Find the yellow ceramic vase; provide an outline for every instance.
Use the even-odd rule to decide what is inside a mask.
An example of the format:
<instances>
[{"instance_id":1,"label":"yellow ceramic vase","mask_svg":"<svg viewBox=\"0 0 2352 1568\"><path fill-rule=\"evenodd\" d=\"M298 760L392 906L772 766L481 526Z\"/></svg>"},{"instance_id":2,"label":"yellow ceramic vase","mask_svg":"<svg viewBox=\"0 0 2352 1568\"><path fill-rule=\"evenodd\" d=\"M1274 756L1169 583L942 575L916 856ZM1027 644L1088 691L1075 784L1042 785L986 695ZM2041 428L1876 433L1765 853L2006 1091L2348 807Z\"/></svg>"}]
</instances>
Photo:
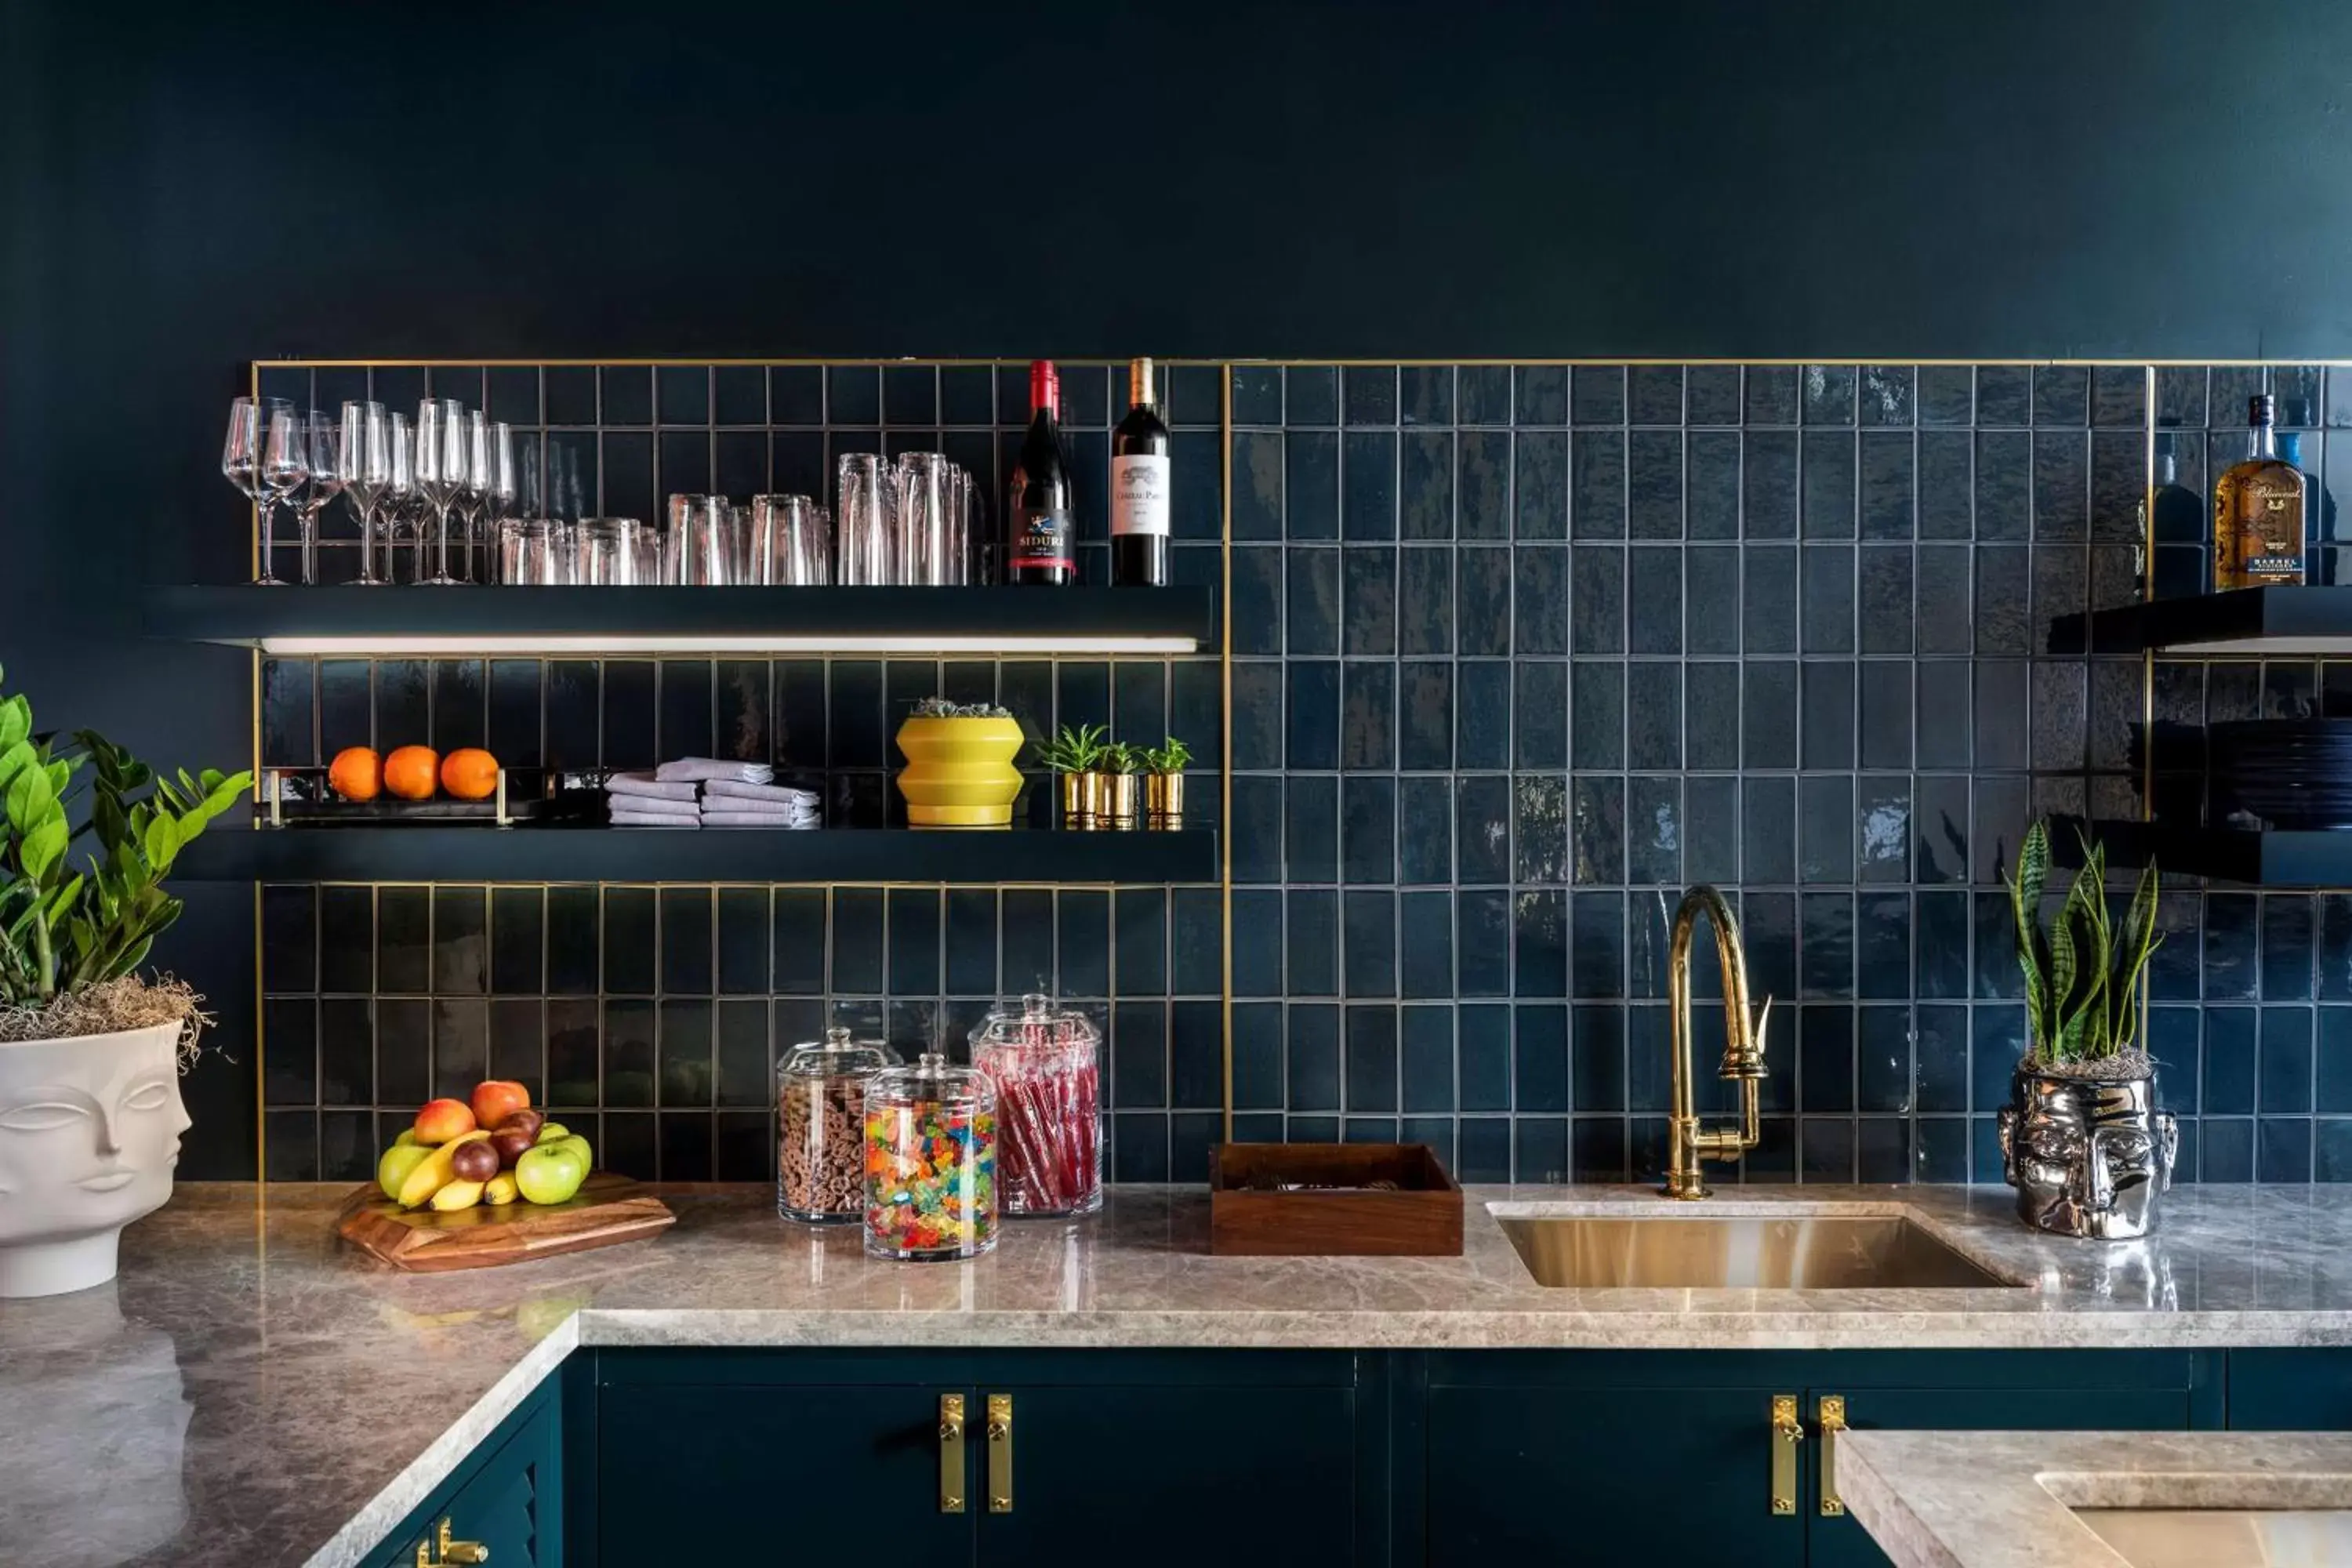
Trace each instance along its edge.
<instances>
[{"instance_id":1,"label":"yellow ceramic vase","mask_svg":"<svg viewBox=\"0 0 2352 1568\"><path fill-rule=\"evenodd\" d=\"M1018 721L1008 718L913 718L907 719L897 734L897 744L908 762L897 779L912 826L937 827L1009 827L1013 805L1024 781L1012 762L1024 742Z\"/></svg>"}]
</instances>

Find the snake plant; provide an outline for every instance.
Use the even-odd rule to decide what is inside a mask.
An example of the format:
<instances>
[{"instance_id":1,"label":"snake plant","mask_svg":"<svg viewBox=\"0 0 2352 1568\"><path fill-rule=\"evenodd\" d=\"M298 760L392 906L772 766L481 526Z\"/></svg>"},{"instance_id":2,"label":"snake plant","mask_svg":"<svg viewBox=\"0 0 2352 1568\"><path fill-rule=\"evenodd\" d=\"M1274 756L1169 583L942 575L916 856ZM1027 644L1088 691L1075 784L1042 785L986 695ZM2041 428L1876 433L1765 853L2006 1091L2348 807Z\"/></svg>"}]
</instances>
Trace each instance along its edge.
<instances>
[{"instance_id":1,"label":"snake plant","mask_svg":"<svg viewBox=\"0 0 2352 1568\"><path fill-rule=\"evenodd\" d=\"M2158 872L2152 861L2142 871L2119 932L2115 927L2105 896L2105 847L2084 836L2084 864L2053 919L2044 928L2041 907L2051 865L2049 834L2037 820L2021 844L2014 875L2004 878L2009 889L2032 1042L2032 1058L2062 1066L2113 1059L2132 1048L2139 1022L2141 994L2150 957L2162 939L2157 929Z\"/></svg>"}]
</instances>

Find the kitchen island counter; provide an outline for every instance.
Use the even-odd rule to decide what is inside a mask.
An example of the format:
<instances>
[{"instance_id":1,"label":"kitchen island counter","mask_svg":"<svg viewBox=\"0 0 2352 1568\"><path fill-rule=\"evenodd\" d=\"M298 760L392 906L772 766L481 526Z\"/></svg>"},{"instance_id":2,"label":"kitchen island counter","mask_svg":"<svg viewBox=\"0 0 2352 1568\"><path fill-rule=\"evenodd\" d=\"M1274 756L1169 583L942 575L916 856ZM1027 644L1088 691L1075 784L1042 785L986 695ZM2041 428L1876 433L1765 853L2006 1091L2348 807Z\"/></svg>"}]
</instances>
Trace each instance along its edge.
<instances>
[{"instance_id":1,"label":"kitchen island counter","mask_svg":"<svg viewBox=\"0 0 2352 1568\"><path fill-rule=\"evenodd\" d=\"M1678 1215L1798 1214L1827 1205L1907 1214L2016 1288L1888 1290L1559 1289L1535 1284L1492 1212L1662 1212L1646 1187L1472 1188L1460 1258L1241 1258L1207 1256L1208 1199L1200 1189L1116 1188L1092 1220L1007 1224L995 1255L966 1265L892 1265L866 1260L855 1226L819 1233L780 1222L765 1186L669 1190L679 1222L656 1240L481 1271L408 1277L374 1265L334 1237L343 1187L192 1185L124 1236L121 1278L108 1287L45 1300L0 1303L0 1538L26 1563L340 1567L358 1562L578 1345L1719 1350L2203 1348L2352 1344L2352 1194L2326 1188L2187 1187L2167 1195L2161 1234L2144 1243L2102 1247L2025 1231L2002 1188L1740 1188Z\"/></svg>"}]
</instances>

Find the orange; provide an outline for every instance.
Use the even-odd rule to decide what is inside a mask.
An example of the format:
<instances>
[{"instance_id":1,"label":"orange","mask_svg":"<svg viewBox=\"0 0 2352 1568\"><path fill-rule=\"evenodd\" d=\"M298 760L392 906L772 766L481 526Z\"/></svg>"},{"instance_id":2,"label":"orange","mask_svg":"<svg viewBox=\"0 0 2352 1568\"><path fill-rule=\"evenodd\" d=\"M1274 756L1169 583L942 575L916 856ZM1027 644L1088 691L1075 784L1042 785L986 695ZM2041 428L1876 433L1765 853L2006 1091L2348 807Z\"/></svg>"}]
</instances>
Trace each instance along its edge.
<instances>
[{"instance_id":1,"label":"orange","mask_svg":"<svg viewBox=\"0 0 2352 1568\"><path fill-rule=\"evenodd\" d=\"M382 759L373 748L354 745L339 752L331 762L328 777L330 787L346 801L363 802L374 800L381 791L383 776Z\"/></svg>"},{"instance_id":2,"label":"orange","mask_svg":"<svg viewBox=\"0 0 2352 1568\"><path fill-rule=\"evenodd\" d=\"M440 763L439 775L442 789L453 798L469 801L486 800L495 793L499 770L497 759L486 750L465 748L451 752Z\"/></svg>"},{"instance_id":3,"label":"orange","mask_svg":"<svg viewBox=\"0 0 2352 1568\"><path fill-rule=\"evenodd\" d=\"M383 770L383 785L393 795L403 799L419 801L430 799L435 792L437 755L430 747L411 745L396 749L384 760Z\"/></svg>"}]
</instances>

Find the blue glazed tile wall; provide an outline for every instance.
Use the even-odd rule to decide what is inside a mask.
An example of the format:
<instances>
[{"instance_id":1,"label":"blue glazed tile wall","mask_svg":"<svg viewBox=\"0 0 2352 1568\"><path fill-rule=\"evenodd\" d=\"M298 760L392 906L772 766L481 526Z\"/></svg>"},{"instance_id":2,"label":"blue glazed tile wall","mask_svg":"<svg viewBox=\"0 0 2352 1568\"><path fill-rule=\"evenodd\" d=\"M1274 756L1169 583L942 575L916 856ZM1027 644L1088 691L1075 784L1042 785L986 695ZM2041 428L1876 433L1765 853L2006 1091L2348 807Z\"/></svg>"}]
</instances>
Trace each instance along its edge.
<instances>
[{"instance_id":1,"label":"blue glazed tile wall","mask_svg":"<svg viewBox=\"0 0 2352 1568\"><path fill-rule=\"evenodd\" d=\"M2053 638L2060 616L2198 584L2203 487L2239 451L2246 391L2273 386L2323 495L2321 570L2332 572L2337 429L2352 424L2352 380L2294 366L1525 365L1236 366L1231 374L1233 1089L1238 1137L1431 1141L1466 1180L1645 1179L1658 1167L1666 1090L1665 923L1685 883L1737 889L1756 989L1774 994L1763 1145L1731 1181L1998 1181L1991 1119L2025 1034L1999 873L2032 816L2138 816L2142 660ZM1045 981L1106 1020L1114 1177L1198 1179L1223 1098L1220 889L268 888L264 904L269 1174L352 1176L415 1100L488 1068L534 1080L625 1169L678 1179L766 1174L768 1068L777 1049L842 1016L912 1042L961 1032L994 994ZM1078 717L1176 729L1215 762L1217 660L275 663L265 673L268 757L308 762L398 721L622 763L650 760L676 731L822 773L837 820L881 820L891 709L931 689L999 695L1037 725ZM2208 889L2174 879L2150 1023L2167 1103L2183 1113L2183 1180L2352 1178L2352 899ZM1016 383L963 366L688 376L490 370L545 425L541 481L588 511L672 489L813 485L835 451L1009 437ZM2352 710L2352 666L2160 660L2153 668L2158 721ZM1177 373L1180 575L1217 580L1219 384L1207 370ZM2151 444L2195 509L2158 512L2154 559L2145 551ZM1114 387L1079 404L1081 473L1099 468ZM1702 1065L1721 1013L1701 1001Z\"/></svg>"}]
</instances>

